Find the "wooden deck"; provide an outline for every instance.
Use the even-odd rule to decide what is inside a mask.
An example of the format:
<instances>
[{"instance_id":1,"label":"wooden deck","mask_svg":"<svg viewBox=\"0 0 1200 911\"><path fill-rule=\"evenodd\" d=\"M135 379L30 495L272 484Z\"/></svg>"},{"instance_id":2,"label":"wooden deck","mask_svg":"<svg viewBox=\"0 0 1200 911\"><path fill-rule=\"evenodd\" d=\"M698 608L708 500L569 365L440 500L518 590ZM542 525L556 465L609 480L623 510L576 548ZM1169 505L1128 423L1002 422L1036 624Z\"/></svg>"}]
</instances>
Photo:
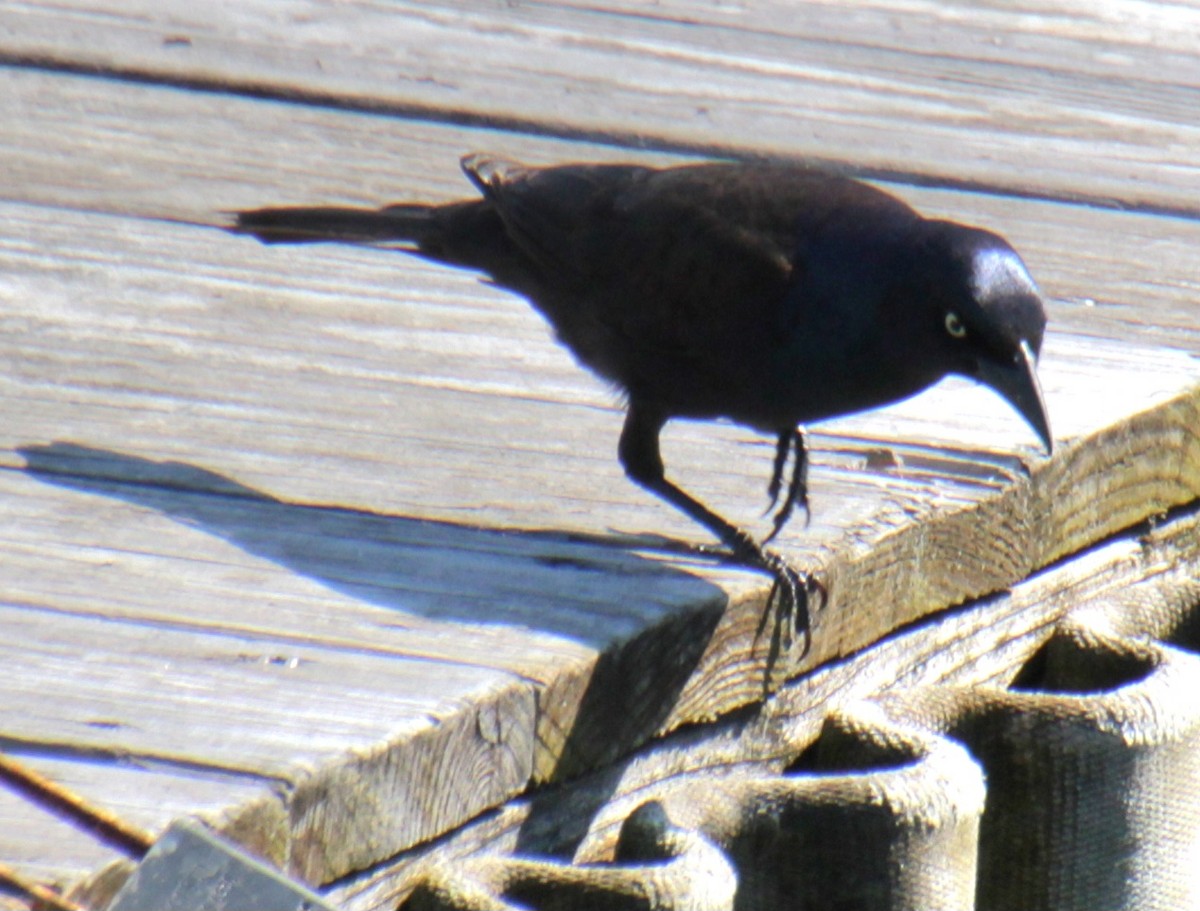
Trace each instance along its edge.
<instances>
[{"instance_id":1,"label":"wooden deck","mask_svg":"<svg viewBox=\"0 0 1200 911\"><path fill-rule=\"evenodd\" d=\"M181 814L199 814L315 884L331 883L442 834L538 784L601 767L658 734L730 712L795 676L849 655L932 612L1002 589L1200 495L1200 45L1200 13L1183 7L1032 1L1013 11L987 4L662 4L249 3L221 10L179 1L0 3L0 505L6 537L0 569L3 666L0 750L153 833ZM759 628L769 581L682 551L704 534L624 479L614 455L622 408L610 390L576 367L525 303L456 272L396 254L348 249L270 249L220 231L227 210L268 204L443 199L469 193L457 156L475 148L531 160L668 160L707 155L790 155L877 177L923 210L998 229L1017 246L1053 303L1041 372L1058 448L1048 461L1018 418L989 392L954 382L892 409L814 427L811 526L793 523L779 543L787 557L822 574L830 591L809 656L773 655ZM760 522L772 444L738 428L680 423L665 438L669 466L725 514ZM0 861L41 882L81 883L120 855L0 787ZM1062 603L1051 599L1019 622L1032 640Z\"/></svg>"}]
</instances>

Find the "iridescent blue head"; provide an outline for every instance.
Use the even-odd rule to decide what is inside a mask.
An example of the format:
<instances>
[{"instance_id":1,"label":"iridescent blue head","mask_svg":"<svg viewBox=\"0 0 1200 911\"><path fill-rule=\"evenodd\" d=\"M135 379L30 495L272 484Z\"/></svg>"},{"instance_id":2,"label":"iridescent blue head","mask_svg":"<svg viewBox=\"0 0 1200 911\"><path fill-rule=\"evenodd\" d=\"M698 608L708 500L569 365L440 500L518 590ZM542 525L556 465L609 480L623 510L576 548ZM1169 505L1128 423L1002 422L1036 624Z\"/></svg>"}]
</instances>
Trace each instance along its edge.
<instances>
[{"instance_id":1,"label":"iridescent blue head","mask_svg":"<svg viewBox=\"0 0 1200 911\"><path fill-rule=\"evenodd\" d=\"M1046 324L1043 296L1017 252L1000 236L988 231L945 221L925 222L925 252L942 267L934 271L943 278L938 287L929 289L936 302L936 317L941 325L934 328L945 363L954 364L951 371L978 380L995 390L1018 411L1040 438L1048 453L1053 449L1053 438L1036 370Z\"/></svg>"}]
</instances>

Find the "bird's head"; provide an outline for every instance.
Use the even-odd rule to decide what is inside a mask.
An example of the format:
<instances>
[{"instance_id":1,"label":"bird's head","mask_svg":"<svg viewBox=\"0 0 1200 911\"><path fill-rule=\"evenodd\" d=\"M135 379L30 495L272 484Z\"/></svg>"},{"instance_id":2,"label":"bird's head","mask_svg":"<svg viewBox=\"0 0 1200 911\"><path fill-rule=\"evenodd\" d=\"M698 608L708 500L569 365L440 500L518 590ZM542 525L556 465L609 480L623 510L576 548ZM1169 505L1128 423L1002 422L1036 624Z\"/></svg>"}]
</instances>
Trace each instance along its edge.
<instances>
[{"instance_id":1,"label":"bird's head","mask_svg":"<svg viewBox=\"0 0 1200 911\"><path fill-rule=\"evenodd\" d=\"M1018 254L1003 238L991 232L946 221L926 221L919 270L924 276L925 318L931 322L925 331L935 337L942 363L951 365L948 371L985 383L1009 402L1037 434L1048 452L1052 451L1053 439L1036 369L1046 322L1043 297Z\"/></svg>"}]
</instances>

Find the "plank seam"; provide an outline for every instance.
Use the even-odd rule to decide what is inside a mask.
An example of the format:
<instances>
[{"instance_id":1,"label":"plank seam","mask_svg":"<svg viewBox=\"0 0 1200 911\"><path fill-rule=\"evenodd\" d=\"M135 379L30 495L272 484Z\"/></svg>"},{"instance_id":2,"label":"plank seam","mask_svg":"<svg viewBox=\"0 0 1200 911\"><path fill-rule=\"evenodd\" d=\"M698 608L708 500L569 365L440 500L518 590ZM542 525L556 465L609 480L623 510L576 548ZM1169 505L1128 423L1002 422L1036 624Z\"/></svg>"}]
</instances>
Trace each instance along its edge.
<instances>
[{"instance_id":1,"label":"plank seam","mask_svg":"<svg viewBox=\"0 0 1200 911\"><path fill-rule=\"evenodd\" d=\"M1013 184L949 177L943 174L888 168L853 168L838 160L817 156L783 156L759 154L752 146L683 142L640 132L569 127L540 119L486 113L466 108L434 107L411 102L354 97L338 93L285 88L265 82L244 81L236 83L196 74L184 76L136 66L114 67L40 54L25 54L0 51L0 66L185 90L391 118L409 119L469 128L479 128L649 152L742 160L797 161L814 169L842 175L913 187L975 193L984 195L1072 205L1080 207L1200 221L1200 207L1154 203L1144 200L1132 203L1101 194L1035 191Z\"/></svg>"}]
</instances>

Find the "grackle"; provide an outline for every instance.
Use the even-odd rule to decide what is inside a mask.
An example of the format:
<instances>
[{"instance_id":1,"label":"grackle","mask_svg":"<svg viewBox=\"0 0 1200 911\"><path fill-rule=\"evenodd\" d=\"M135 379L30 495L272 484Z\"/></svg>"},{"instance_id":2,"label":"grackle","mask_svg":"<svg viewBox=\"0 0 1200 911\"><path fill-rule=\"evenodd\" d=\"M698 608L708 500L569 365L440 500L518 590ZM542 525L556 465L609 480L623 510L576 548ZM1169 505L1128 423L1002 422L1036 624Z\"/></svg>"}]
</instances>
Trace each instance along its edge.
<instances>
[{"instance_id":1,"label":"grackle","mask_svg":"<svg viewBox=\"0 0 1200 911\"><path fill-rule=\"evenodd\" d=\"M482 197L445 204L398 204L381 208L270 208L240 212L232 229L270 243L330 241L396 247L448 264L482 271L500 285L528 298L579 361L623 391L629 403L618 454L627 476L706 527L744 564L770 572L808 643L808 597L817 586L764 546L781 530L798 504L807 513L805 423L898 402L955 373L991 386L1021 414L1050 452L1052 436L1035 369L1046 323L1042 298L1019 255L995 233L947 221L924 218L899 199L864 183L782 163L714 163L657 169L630 165L580 164L535 168L483 155L469 155L461 166ZM768 492L773 510L783 493L770 535L761 543L666 478L658 438L665 423L674 417L730 420L776 436L776 452Z\"/></svg>"}]
</instances>

